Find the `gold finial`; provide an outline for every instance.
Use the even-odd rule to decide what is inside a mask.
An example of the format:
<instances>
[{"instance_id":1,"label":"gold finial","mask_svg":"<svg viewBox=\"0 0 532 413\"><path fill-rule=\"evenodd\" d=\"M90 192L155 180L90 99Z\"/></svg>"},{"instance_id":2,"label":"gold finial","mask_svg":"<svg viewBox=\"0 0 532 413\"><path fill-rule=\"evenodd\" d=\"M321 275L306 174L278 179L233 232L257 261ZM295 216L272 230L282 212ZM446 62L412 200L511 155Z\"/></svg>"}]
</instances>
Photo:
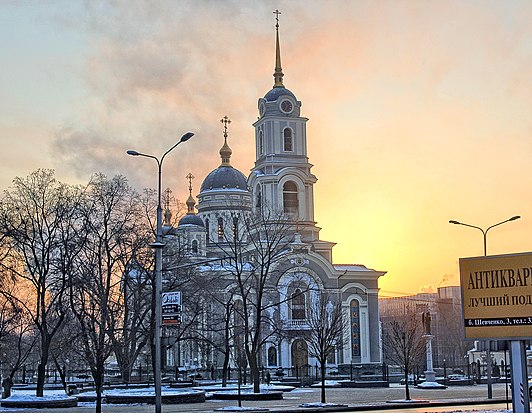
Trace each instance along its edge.
<instances>
[{"instance_id":1,"label":"gold finial","mask_svg":"<svg viewBox=\"0 0 532 413\"><path fill-rule=\"evenodd\" d=\"M231 148L230 148L227 143L228 131L227 125L231 123L231 121L228 117L226 114L220 121L224 126L224 144L220 150L220 154L222 159L222 166L230 166L230 159L232 152Z\"/></svg>"},{"instance_id":2,"label":"gold finial","mask_svg":"<svg viewBox=\"0 0 532 413\"><path fill-rule=\"evenodd\" d=\"M195 202L194 198L192 196L192 179L196 178L191 174L193 173L189 173L186 177L187 180L188 178L189 184L189 196L186 202L188 210L187 209L187 214L195 214L194 210Z\"/></svg>"},{"instance_id":3,"label":"gold finial","mask_svg":"<svg viewBox=\"0 0 532 413\"><path fill-rule=\"evenodd\" d=\"M284 87L283 81L282 79L284 75L282 71L281 62L280 46L279 35L279 15L282 13L277 9L273 12L276 16L276 57L275 70L273 75L274 77L274 87Z\"/></svg>"},{"instance_id":4,"label":"gold finial","mask_svg":"<svg viewBox=\"0 0 532 413\"><path fill-rule=\"evenodd\" d=\"M170 210L170 200L172 191L168 188L164 191L165 197L165 204L164 221L164 225L166 226L170 226L171 222L172 214Z\"/></svg>"}]
</instances>

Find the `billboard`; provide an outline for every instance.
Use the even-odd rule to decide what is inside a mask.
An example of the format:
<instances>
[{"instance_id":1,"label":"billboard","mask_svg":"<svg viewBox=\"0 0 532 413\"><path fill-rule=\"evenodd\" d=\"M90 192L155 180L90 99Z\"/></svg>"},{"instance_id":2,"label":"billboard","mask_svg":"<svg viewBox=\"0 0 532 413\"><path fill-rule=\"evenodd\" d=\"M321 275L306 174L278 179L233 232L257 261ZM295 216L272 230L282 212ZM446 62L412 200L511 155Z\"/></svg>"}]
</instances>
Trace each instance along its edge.
<instances>
[{"instance_id":1,"label":"billboard","mask_svg":"<svg viewBox=\"0 0 532 413\"><path fill-rule=\"evenodd\" d=\"M181 321L181 292L163 292L162 295L162 325L167 326L178 325Z\"/></svg>"},{"instance_id":2,"label":"billboard","mask_svg":"<svg viewBox=\"0 0 532 413\"><path fill-rule=\"evenodd\" d=\"M465 337L469 339L522 339L532 337L532 252L525 253L467 258L460 258L460 279L465 333Z\"/></svg>"}]
</instances>

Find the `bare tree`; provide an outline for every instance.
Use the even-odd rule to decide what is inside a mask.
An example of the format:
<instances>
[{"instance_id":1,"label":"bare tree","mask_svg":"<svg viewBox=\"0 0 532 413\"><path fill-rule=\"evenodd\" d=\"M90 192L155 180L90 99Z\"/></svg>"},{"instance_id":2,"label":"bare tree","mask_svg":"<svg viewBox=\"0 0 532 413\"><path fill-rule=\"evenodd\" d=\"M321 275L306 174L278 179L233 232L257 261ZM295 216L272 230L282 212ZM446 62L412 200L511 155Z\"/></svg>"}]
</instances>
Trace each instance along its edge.
<instances>
[{"instance_id":1,"label":"bare tree","mask_svg":"<svg viewBox=\"0 0 532 413\"><path fill-rule=\"evenodd\" d=\"M341 307L340 303L331 301L331 297L325 294L321 296L317 302L311 304L308 320L310 329L306 337L309 347L309 354L317 359L320 365L321 373L321 402L326 403L325 385L326 365L328 358L332 356L341 343L345 327L345 323L342 317Z\"/></svg>"},{"instance_id":2,"label":"bare tree","mask_svg":"<svg viewBox=\"0 0 532 413\"><path fill-rule=\"evenodd\" d=\"M0 374L2 378L2 384L4 388L4 395L6 398L10 396L15 374L22 366L28 358L35 344L37 336L34 327L28 314L23 308L19 301L24 299L24 290L9 277L0 280L0 353L2 360ZM20 297L18 300L12 297Z\"/></svg>"},{"instance_id":3,"label":"bare tree","mask_svg":"<svg viewBox=\"0 0 532 413\"><path fill-rule=\"evenodd\" d=\"M79 206L82 195L82 190L56 181L53 170L37 170L25 178L15 178L12 189L6 190L0 204L0 238L3 242L3 248L7 251L5 259L1 261L0 266L19 280L27 281L31 287L32 303L20 302L23 308L28 313L39 332L40 340L40 358L37 371L37 382L36 395L42 397L44 388L46 369L53 339L65 318L67 310L66 300L67 283L74 258L80 250L83 233L80 229L79 214Z\"/></svg>"},{"instance_id":4,"label":"bare tree","mask_svg":"<svg viewBox=\"0 0 532 413\"><path fill-rule=\"evenodd\" d=\"M423 328L420 315L410 311L390 322L385 327L382 340L385 357L390 363L400 366L404 374L405 386L405 396L406 400L410 400L409 380L409 374L413 372L413 367L419 365L425 353L425 343L423 337Z\"/></svg>"},{"instance_id":5,"label":"bare tree","mask_svg":"<svg viewBox=\"0 0 532 413\"><path fill-rule=\"evenodd\" d=\"M270 319L267 309L275 304L266 301L267 294L274 290L273 279L281 260L287 257L290 253L289 243L292 241L294 224L285 214L275 214L265 209L257 213L235 218L232 234L224 234L224 240L219 246L225 257L230 259L230 264L223 267L227 274L227 282L233 284L235 288L235 301L241 304L234 307L237 319L242 321L242 334L234 334L242 340L241 347L244 351L250 370L254 393L260 392L260 366L259 357L262 347L277 330L264 327L269 325L275 326L274 321Z\"/></svg>"},{"instance_id":6,"label":"bare tree","mask_svg":"<svg viewBox=\"0 0 532 413\"><path fill-rule=\"evenodd\" d=\"M85 221L86 241L83 249L76 262L75 271L70 282L70 301L72 310L79 324L84 357L90 369L95 383L97 397L96 411L101 413L101 397L104 380L105 363L113 350L114 327L118 324L123 312L123 298L121 292L121 283L125 269L123 263L132 253L130 235L137 233L139 223L138 218L141 214L141 205L138 195L129 187L126 178L119 176L109 179L103 175L99 174L94 176L88 186L85 207Z\"/></svg>"}]
</instances>

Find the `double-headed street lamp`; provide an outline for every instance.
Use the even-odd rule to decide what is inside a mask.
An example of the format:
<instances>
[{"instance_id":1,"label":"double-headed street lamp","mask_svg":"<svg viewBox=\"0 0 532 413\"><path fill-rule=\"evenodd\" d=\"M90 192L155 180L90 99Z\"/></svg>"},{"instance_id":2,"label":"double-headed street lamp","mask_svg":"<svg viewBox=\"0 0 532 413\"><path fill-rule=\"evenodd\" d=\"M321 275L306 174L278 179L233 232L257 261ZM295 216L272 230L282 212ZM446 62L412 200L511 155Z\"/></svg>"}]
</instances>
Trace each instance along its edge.
<instances>
[{"instance_id":1,"label":"double-headed street lamp","mask_svg":"<svg viewBox=\"0 0 532 413\"><path fill-rule=\"evenodd\" d=\"M516 220L522 217L518 216L513 216L513 217L493 225L492 225L486 229L485 230L477 226L472 225L464 223L454 220L450 220L449 223L459 225L475 228L481 231L483 235L484 255L485 256L487 256L487 232L492 228L508 222Z\"/></svg>"},{"instance_id":2,"label":"double-headed street lamp","mask_svg":"<svg viewBox=\"0 0 532 413\"><path fill-rule=\"evenodd\" d=\"M157 163L158 167L158 198L157 209L156 232L156 238L155 242L149 245L156 251L155 262L155 330L154 344L155 350L154 371L155 393L155 413L161 413L162 400L161 389L161 335L162 311L161 304L162 282L162 249L165 245L162 241L162 229L161 180L161 176L162 164L166 155L180 144L190 139L195 134L191 132L187 132L181 137L179 141L175 144L162 155L160 159L152 155L142 153L132 150L128 150L127 154L133 156L141 156L154 159Z\"/></svg>"},{"instance_id":3,"label":"double-headed street lamp","mask_svg":"<svg viewBox=\"0 0 532 413\"><path fill-rule=\"evenodd\" d=\"M487 235L488 231L492 228L508 222L516 220L520 218L520 216L514 216L510 218L490 226L484 230L480 227L461 222L454 220L450 220L449 223L457 225L460 225L477 229L481 231L483 235L484 256L487 256ZM491 348L491 341L487 340L486 358L487 360L487 373L488 399L492 399L492 389Z\"/></svg>"}]
</instances>

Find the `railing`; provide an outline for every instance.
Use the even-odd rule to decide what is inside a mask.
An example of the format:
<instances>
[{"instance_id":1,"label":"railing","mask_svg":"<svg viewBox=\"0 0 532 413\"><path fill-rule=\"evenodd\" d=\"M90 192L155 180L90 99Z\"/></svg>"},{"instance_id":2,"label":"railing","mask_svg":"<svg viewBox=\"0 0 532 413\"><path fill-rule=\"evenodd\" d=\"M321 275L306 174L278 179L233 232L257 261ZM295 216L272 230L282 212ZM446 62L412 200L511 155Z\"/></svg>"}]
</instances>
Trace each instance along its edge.
<instances>
[{"instance_id":1,"label":"railing","mask_svg":"<svg viewBox=\"0 0 532 413\"><path fill-rule=\"evenodd\" d=\"M287 320L286 323L286 328L289 329L298 329L305 330L310 329L310 327L307 320L303 319L293 319L291 320Z\"/></svg>"}]
</instances>

